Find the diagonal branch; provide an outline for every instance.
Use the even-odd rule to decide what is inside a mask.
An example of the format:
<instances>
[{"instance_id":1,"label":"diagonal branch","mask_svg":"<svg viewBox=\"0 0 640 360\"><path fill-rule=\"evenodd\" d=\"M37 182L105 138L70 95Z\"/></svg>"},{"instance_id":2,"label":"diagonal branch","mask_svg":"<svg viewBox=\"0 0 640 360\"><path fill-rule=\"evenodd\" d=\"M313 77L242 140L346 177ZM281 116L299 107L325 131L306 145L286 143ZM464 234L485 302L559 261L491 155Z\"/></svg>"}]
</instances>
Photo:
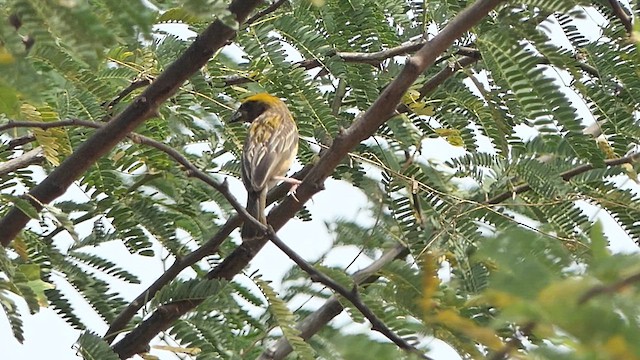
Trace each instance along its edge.
<instances>
[{"instance_id":1,"label":"diagonal branch","mask_svg":"<svg viewBox=\"0 0 640 360\"><path fill-rule=\"evenodd\" d=\"M103 338L109 342L113 341L116 335L123 330L136 313L162 288L176 277L181 272L185 269L193 265L205 257L216 253L219 247L225 239L229 237L232 231L242 223L242 219L240 215L235 215L227 220L227 221L209 240L199 248L177 260L145 290L128 305L112 322ZM290 187L286 184L282 184L268 192L267 204L271 204L277 199L281 198L288 193ZM312 166L307 166L291 177L301 179L308 173Z\"/></svg>"},{"instance_id":2,"label":"diagonal branch","mask_svg":"<svg viewBox=\"0 0 640 360\"><path fill-rule=\"evenodd\" d=\"M104 107L108 109L116 105L129 94L137 89L144 87L150 84L151 80L147 78L148 79L142 79L133 81L124 89L117 94L115 98L110 101L103 104ZM109 120L108 119L103 120Z\"/></svg>"},{"instance_id":3,"label":"diagonal branch","mask_svg":"<svg viewBox=\"0 0 640 360\"><path fill-rule=\"evenodd\" d=\"M36 209L41 209L43 204L49 203L64 193L70 185L101 157L147 119L155 115L159 106L177 91L181 85L210 59L214 52L226 44L236 32L218 19L204 30L181 56L173 63L126 108L80 146L40 183L32 189L26 197ZM0 221L0 243L6 247L27 224L30 218L14 205ZM261 0L234 0L228 8L233 15L240 24Z\"/></svg>"},{"instance_id":4,"label":"diagonal branch","mask_svg":"<svg viewBox=\"0 0 640 360\"><path fill-rule=\"evenodd\" d=\"M332 319L343 311L344 307L341 305L338 297L334 295L330 299L326 301L324 305L300 322L297 327L300 331L300 335L303 339L307 340L316 333ZM374 282L378 277L377 273L387 264L408 254L408 250L403 244L397 244L368 266L352 275L352 277L355 286ZM281 360L293 351L286 338L282 337L269 349L264 351L257 360ZM291 258L302 268L306 271L297 261L305 261L297 256L298 260ZM320 280L314 275L310 274L313 279L317 280L330 287L329 285ZM271 240L279 247L281 246L274 242L272 236ZM290 248L287 247L287 251L292 252ZM307 267L311 267L311 265L305 263ZM343 288L348 293L352 293L347 290ZM352 300L345 296L348 300Z\"/></svg>"},{"instance_id":5,"label":"diagonal branch","mask_svg":"<svg viewBox=\"0 0 640 360\"><path fill-rule=\"evenodd\" d=\"M524 183L526 184L518 185L511 190L500 194L490 199L485 203L489 204L497 204L510 198L515 195L525 192L531 189L530 184ZM596 167L591 164L584 164L563 172L559 175L565 182L576 176L594 169ZM615 166L625 164L630 164L640 159L640 153L634 153L621 158L605 160L605 166Z\"/></svg>"},{"instance_id":6,"label":"diagonal branch","mask_svg":"<svg viewBox=\"0 0 640 360\"><path fill-rule=\"evenodd\" d=\"M276 231L289 221L313 195L323 189L323 183L333 172L335 168L349 152L363 140L374 134L378 127L394 115L396 108L405 92L427 68L435 63L437 56L445 51L453 42L481 20L494 8L504 0L478 0L455 17L443 30L408 59L405 66L396 79L389 84L369 109L360 115L352 125L337 136L332 145L321 157L303 181L296 194L297 201L289 196L269 213L268 222ZM114 351L123 359L143 351L148 343L160 332L166 330L173 322L199 304L195 301L184 301L163 305L121 340L113 346ZM208 274L208 278L231 279L246 266L259 250L263 247L267 240L263 239L244 243Z\"/></svg>"},{"instance_id":7,"label":"diagonal branch","mask_svg":"<svg viewBox=\"0 0 640 360\"><path fill-rule=\"evenodd\" d=\"M226 183L226 181L221 183L204 172L199 169L177 150L161 142L137 133L129 133L126 137L130 139L135 143L149 146L157 149L168 155L185 168L188 175L197 178L220 192L238 213L243 214L246 210L230 192ZM92 128L101 129L107 126L101 123L77 119L68 119L64 120L47 122L23 121L12 121L0 126L0 132L12 128L36 128L45 129L75 125Z\"/></svg>"},{"instance_id":8,"label":"diagonal branch","mask_svg":"<svg viewBox=\"0 0 640 360\"><path fill-rule=\"evenodd\" d=\"M581 296L578 301L578 304L583 304L587 302L593 298L599 295L606 294L610 294L618 292L636 283L640 282L640 273L635 273L609 285L601 285L593 287Z\"/></svg>"},{"instance_id":9,"label":"diagonal branch","mask_svg":"<svg viewBox=\"0 0 640 360\"><path fill-rule=\"evenodd\" d=\"M132 133L126 136L136 143L153 147L167 154L186 169L188 174L201 180L211 186L222 194L236 210L239 214L229 219L216 234L201 247L176 261L152 284L126 307L111 324L104 338L109 341L120 331L125 327L138 310L164 286L171 281L183 270L195 264L203 258L216 252L220 245L241 222L242 217L250 217L246 210L230 192L225 182L221 183L199 169L178 151L163 143L139 134ZM0 132L12 128L30 128L34 127L44 129L74 125L101 129L104 125L100 123L75 119L68 119L59 121L47 122L21 121L12 121L0 126ZM283 196L289 189L285 184L272 189L269 193L267 201L268 204ZM6 170L15 169L17 158L0 164L0 176ZM27 153L29 159L35 156L42 157L41 149L37 148ZM292 176L301 180L311 167L309 166ZM26 160L20 157L20 165Z\"/></svg>"},{"instance_id":10,"label":"diagonal branch","mask_svg":"<svg viewBox=\"0 0 640 360\"><path fill-rule=\"evenodd\" d=\"M304 271L308 273L313 281L319 282L328 287L349 301L368 319L371 324L373 329L379 332L393 342L400 348L406 351L419 356L424 359L430 359L429 357L396 334L363 303L357 292L357 286L356 284L351 292L338 283L316 269L308 263L299 255L286 245L277 235L273 228L269 226L268 233L268 237L272 243L278 247L282 251Z\"/></svg>"},{"instance_id":11,"label":"diagonal branch","mask_svg":"<svg viewBox=\"0 0 640 360\"><path fill-rule=\"evenodd\" d=\"M625 10L621 5L618 0L608 0L611 8L615 16L620 20L628 34L631 34L633 30L632 18Z\"/></svg>"},{"instance_id":12,"label":"diagonal branch","mask_svg":"<svg viewBox=\"0 0 640 360\"><path fill-rule=\"evenodd\" d=\"M3 176L9 173L28 166L42 162L45 158L41 147L37 147L13 159L0 163L0 176Z\"/></svg>"},{"instance_id":13,"label":"diagonal branch","mask_svg":"<svg viewBox=\"0 0 640 360\"><path fill-rule=\"evenodd\" d=\"M245 25L250 25L252 24L261 18L275 11L284 4L288 0L277 0L272 3L266 8L258 12L254 15L248 19L246 20Z\"/></svg>"}]
</instances>

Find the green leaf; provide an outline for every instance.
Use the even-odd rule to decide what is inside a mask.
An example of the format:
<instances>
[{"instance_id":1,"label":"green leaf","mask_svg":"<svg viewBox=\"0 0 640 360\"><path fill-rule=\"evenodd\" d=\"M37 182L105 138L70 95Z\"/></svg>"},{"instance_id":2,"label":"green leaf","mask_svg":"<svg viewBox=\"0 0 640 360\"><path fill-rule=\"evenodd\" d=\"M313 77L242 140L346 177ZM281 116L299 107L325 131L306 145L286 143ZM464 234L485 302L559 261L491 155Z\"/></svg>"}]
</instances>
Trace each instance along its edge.
<instances>
[{"instance_id":1,"label":"green leaf","mask_svg":"<svg viewBox=\"0 0 640 360\"><path fill-rule=\"evenodd\" d=\"M79 338L77 342L78 352L84 360L118 360L119 358L117 354L110 348L109 344L100 337L90 332L84 332Z\"/></svg>"}]
</instances>

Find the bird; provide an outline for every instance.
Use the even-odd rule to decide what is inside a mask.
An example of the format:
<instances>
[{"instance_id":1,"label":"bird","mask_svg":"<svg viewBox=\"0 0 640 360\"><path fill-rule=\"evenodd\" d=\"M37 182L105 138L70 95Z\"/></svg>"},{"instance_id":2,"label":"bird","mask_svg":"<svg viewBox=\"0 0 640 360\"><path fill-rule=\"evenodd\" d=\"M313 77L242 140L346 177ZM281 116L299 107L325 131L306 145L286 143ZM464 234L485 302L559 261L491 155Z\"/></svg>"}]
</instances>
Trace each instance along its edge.
<instances>
[{"instance_id":1,"label":"bird","mask_svg":"<svg viewBox=\"0 0 640 360\"><path fill-rule=\"evenodd\" d=\"M302 181L284 176L297 156L299 138L297 126L286 104L279 98L266 93L259 93L245 98L236 112L232 116L229 122L237 122L241 121L249 123L248 132L243 147L241 162L242 180L247 191L247 212L261 223L267 225L265 212L267 191L281 181L291 183L292 187L289 193L295 197L295 190ZM241 230L241 238L246 241L262 237L260 229L245 222Z\"/></svg>"}]
</instances>

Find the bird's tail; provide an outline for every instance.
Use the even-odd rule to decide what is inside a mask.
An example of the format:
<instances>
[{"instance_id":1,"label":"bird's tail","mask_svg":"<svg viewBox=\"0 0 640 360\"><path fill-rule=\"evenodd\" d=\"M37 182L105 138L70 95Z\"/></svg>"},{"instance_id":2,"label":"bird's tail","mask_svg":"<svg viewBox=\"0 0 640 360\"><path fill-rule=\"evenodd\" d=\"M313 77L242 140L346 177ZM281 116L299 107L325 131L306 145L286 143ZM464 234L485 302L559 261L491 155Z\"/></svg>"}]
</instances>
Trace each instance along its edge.
<instances>
[{"instance_id":1,"label":"bird's tail","mask_svg":"<svg viewBox=\"0 0 640 360\"><path fill-rule=\"evenodd\" d=\"M248 213L258 220L261 223L266 225L266 217L265 212L267 191L265 189L259 192L249 191L246 209ZM247 222L246 221L241 230L241 237L243 241L251 240L262 237L263 235L259 229Z\"/></svg>"}]
</instances>

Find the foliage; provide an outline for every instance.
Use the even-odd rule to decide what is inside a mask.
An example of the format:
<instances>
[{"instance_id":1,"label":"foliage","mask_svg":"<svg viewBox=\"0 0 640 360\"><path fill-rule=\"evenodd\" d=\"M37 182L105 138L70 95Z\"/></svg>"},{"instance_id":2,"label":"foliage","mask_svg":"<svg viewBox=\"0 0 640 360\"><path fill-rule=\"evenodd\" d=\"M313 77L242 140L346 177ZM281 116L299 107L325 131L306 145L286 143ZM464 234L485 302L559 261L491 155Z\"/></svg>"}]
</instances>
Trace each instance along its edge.
<instances>
[{"instance_id":1,"label":"foliage","mask_svg":"<svg viewBox=\"0 0 640 360\"><path fill-rule=\"evenodd\" d=\"M620 17L605 0L516 0L507 2L463 36L423 74L404 97L397 114L353 150L332 176L366 198L364 223L320 213L310 204L297 216L303 220L326 219L333 250L348 248L372 260L399 245L405 250L357 288L360 299L398 335L426 352L431 337L443 340L463 357L497 356L504 352L547 359L639 358L637 292L632 280L639 272L637 255L611 253L594 214L609 220L604 233L619 227L621 235L640 245L640 197L637 184L638 160L612 163L639 151L640 57ZM218 191L194 178L163 151L126 139L99 160L77 182L73 191L38 212L22 196L96 131L76 125L44 129L10 126L17 120L38 124L73 119L104 123L127 106L192 43L193 37L215 18L233 26L226 0L80 1L0 0L0 51L0 163L21 157L40 146L44 157L24 167L0 173L0 217L15 205L35 220L0 255L0 304L15 338L24 342L24 306L33 314L46 305L80 332L78 356L100 359L118 358L78 309L87 304L109 326L131 302L124 289L145 290L137 262L154 257L171 264L189 256L217 233L236 212ZM429 39L474 0L292 0L247 25L241 25L231 45L218 52L135 132L176 149L198 168L219 180L241 177L238 159L245 136L243 125L225 123L241 98L263 90L284 98L296 119L301 137L298 161L312 165L323 149L373 103L389 82L398 76L410 51L380 60L361 56ZM219 249L171 279L127 324L126 332L162 306L190 302L199 305L151 343L176 341L193 358L256 358L284 335L298 358L413 358L391 345L362 334L348 334L335 322L305 342L295 326L317 307L300 305L300 299L326 301L331 295L295 266L282 279L281 289L252 273L246 281L209 278L206 273L237 246L226 240ZM349 289L355 284L349 267L324 264L328 255L318 260L318 268ZM431 90L430 83L440 73L470 59L470 63ZM367 323L362 314L345 299L339 299L353 323ZM587 300L580 298L594 289L603 290ZM639 11L622 0L624 11ZM627 278L626 286L607 288ZM112 255L114 246L125 255Z\"/></svg>"}]
</instances>

